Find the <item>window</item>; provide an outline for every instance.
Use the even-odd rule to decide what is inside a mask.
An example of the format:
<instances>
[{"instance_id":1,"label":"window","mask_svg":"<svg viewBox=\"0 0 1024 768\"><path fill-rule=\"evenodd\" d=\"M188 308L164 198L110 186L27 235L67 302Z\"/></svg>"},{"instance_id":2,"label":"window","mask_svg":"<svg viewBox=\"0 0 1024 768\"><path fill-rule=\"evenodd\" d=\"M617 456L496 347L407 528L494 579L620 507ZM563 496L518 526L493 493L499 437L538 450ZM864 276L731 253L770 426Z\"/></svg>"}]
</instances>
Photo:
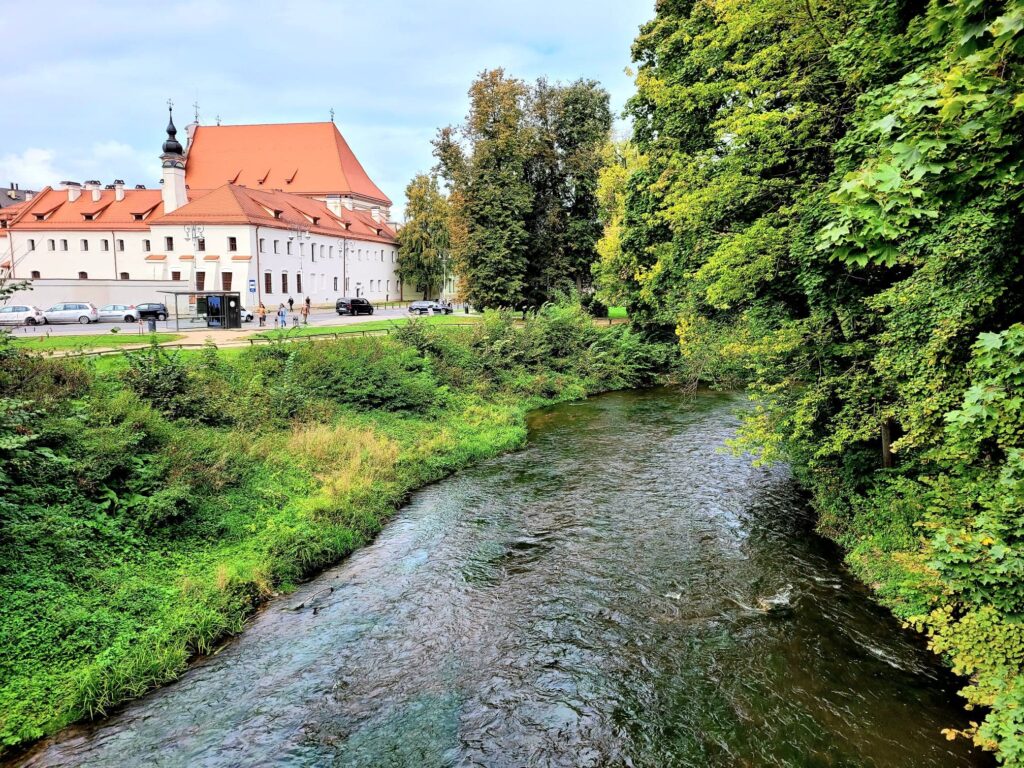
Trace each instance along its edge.
<instances>
[{"instance_id":1,"label":"window","mask_svg":"<svg viewBox=\"0 0 1024 768\"><path fill-rule=\"evenodd\" d=\"M288 286L288 277L287 273L282 273L281 278L281 292L286 294L289 291ZM275 243L276 246L276 240Z\"/></svg>"},{"instance_id":2,"label":"window","mask_svg":"<svg viewBox=\"0 0 1024 768\"><path fill-rule=\"evenodd\" d=\"M222 290L226 291L230 291L232 287L232 272L223 272L221 276L222 278Z\"/></svg>"},{"instance_id":3,"label":"window","mask_svg":"<svg viewBox=\"0 0 1024 768\"><path fill-rule=\"evenodd\" d=\"M391 289L391 282L388 278L386 288L389 293Z\"/></svg>"},{"instance_id":4,"label":"window","mask_svg":"<svg viewBox=\"0 0 1024 768\"><path fill-rule=\"evenodd\" d=\"M391 252L391 259L392 263L396 263L396 253L393 249Z\"/></svg>"},{"instance_id":5,"label":"window","mask_svg":"<svg viewBox=\"0 0 1024 768\"><path fill-rule=\"evenodd\" d=\"M164 238L165 240L165 251L172 251L174 247L173 237L168 236Z\"/></svg>"},{"instance_id":6,"label":"window","mask_svg":"<svg viewBox=\"0 0 1024 768\"><path fill-rule=\"evenodd\" d=\"M324 246L320 244L319 250L319 254L321 258L321 260L324 256Z\"/></svg>"},{"instance_id":7,"label":"window","mask_svg":"<svg viewBox=\"0 0 1024 768\"><path fill-rule=\"evenodd\" d=\"M333 289L336 293L338 289L338 278L334 276L333 281Z\"/></svg>"},{"instance_id":8,"label":"window","mask_svg":"<svg viewBox=\"0 0 1024 768\"><path fill-rule=\"evenodd\" d=\"M78 274L78 278L82 280L88 279L88 275L87 272L81 271Z\"/></svg>"},{"instance_id":9,"label":"window","mask_svg":"<svg viewBox=\"0 0 1024 768\"><path fill-rule=\"evenodd\" d=\"M54 251L55 249L55 240L51 239L48 239L47 243L49 252L50 251Z\"/></svg>"},{"instance_id":10,"label":"window","mask_svg":"<svg viewBox=\"0 0 1024 768\"><path fill-rule=\"evenodd\" d=\"M30 276L34 279L40 279L41 275L40 271L32 271Z\"/></svg>"},{"instance_id":11,"label":"window","mask_svg":"<svg viewBox=\"0 0 1024 768\"><path fill-rule=\"evenodd\" d=\"M272 276L270 272L266 272L264 276L265 280L264 283L264 289L265 293L269 294L273 292L272 287Z\"/></svg>"},{"instance_id":12,"label":"window","mask_svg":"<svg viewBox=\"0 0 1024 768\"><path fill-rule=\"evenodd\" d=\"M149 239L144 239L142 242L142 250L145 252L149 252L151 249L151 243Z\"/></svg>"},{"instance_id":13,"label":"window","mask_svg":"<svg viewBox=\"0 0 1024 768\"><path fill-rule=\"evenodd\" d=\"M290 240L286 241L286 254L291 256L292 252L292 242L293 241Z\"/></svg>"},{"instance_id":14,"label":"window","mask_svg":"<svg viewBox=\"0 0 1024 768\"><path fill-rule=\"evenodd\" d=\"M179 271L172 271L171 274L171 280L174 281L180 281L181 279L181 272Z\"/></svg>"},{"instance_id":15,"label":"window","mask_svg":"<svg viewBox=\"0 0 1024 768\"><path fill-rule=\"evenodd\" d=\"M196 291L205 291L205 272L200 271L195 273Z\"/></svg>"},{"instance_id":16,"label":"window","mask_svg":"<svg viewBox=\"0 0 1024 768\"><path fill-rule=\"evenodd\" d=\"M84 252L88 251L89 249L89 244L87 239L82 239L80 242L80 250Z\"/></svg>"},{"instance_id":17,"label":"window","mask_svg":"<svg viewBox=\"0 0 1024 768\"><path fill-rule=\"evenodd\" d=\"M65 239L61 239L60 244L61 248L59 248L63 251L67 251L68 249L68 241Z\"/></svg>"},{"instance_id":18,"label":"window","mask_svg":"<svg viewBox=\"0 0 1024 768\"><path fill-rule=\"evenodd\" d=\"M233 252L237 251L237 237L228 237L228 251Z\"/></svg>"},{"instance_id":19,"label":"window","mask_svg":"<svg viewBox=\"0 0 1024 768\"><path fill-rule=\"evenodd\" d=\"M35 249L35 240L33 239L29 239L28 242L28 250L30 251L34 251Z\"/></svg>"},{"instance_id":20,"label":"window","mask_svg":"<svg viewBox=\"0 0 1024 768\"><path fill-rule=\"evenodd\" d=\"M136 221L142 221L144 217L143 214L139 213L133 213L133 220Z\"/></svg>"},{"instance_id":21,"label":"window","mask_svg":"<svg viewBox=\"0 0 1024 768\"><path fill-rule=\"evenodd\" d=\"M302 274L298 273L296 276L296 291L301 294L303 290L302 287Z\"/></svg>"},{"instance_id":22,"label":"window","mask_svg":"<svg viewBox=\"0 0 1024 768\"><path fill-rule=\"evenodd\" d=\"M101 239L100 244L101 250L104 251L108 251L109 249L109 241L106 239Z\"/></svg>"},{"instance_id":23,"label":"window","mask_svg":"<svg viewBox=\"0 0 1024 768\"><path fill-rule=\"evenodd\" d=\"M274 239L273 244L273 253L277 254L278 252L279 254L279 241Z\"/></svg>"},{"instance_id":24,"label":"window","mask_svg":"<svg viewBox=\"0 0 1024 768\"><path fill-rule=\"evenodd\" d=\"M196 243L196 248L197 252L205 252L206 248L205 239L203 238L197 238Z\"/></svg>"},{"instance_id":25,"label":"window","mask_svg":"<svg viewBox=\"0 0 1024 768\"><path fill-rule=\"evenodd\" d=\"M116 241L116 250L124 252L124 241L123 239L119 239L117 240Z\"/></svg>"},{"instance_id":26,"label":"window","mask_svg":"<svg viewBox=\"0 0 1024 768\"><path fill-rule=\"evenodd\" d=\"M348 293L350 289L350 278L346 276L345 281L345 287L344 289L346 293Z\"/></svg>"},{"instance_id":27,"label":"window","mask_svg":"<svg viewBox=\"0 0 1024 768\"><path fill-rule=\"evenodd\" d=\"M329 258L333 259L333 246L330 246L329 249Z\"/></svg>"},{"instance_id":28,"label":"window","mask_svg":"<svg viewBox=\"0 0 1024 768\"><path fill-rule=\"evenodd\" d=\"M121 272L120 275L120 279L123 280L129 280L129 273L127 272Z\"/></svg>"},{"instance_id":29,"label":"window","mask_svg":"<svg viewBox=\"0 0 1024 768\"><path fill-rule=\"evenodd\" d=\"M260 237L258 247L259 252L265 252L265 239Z\"/></svg>"},{"instance_id":30,"label":"window","mask_svg":"<svg viewBox=\"0 0 1024 768\"><path fill-rule=\"evenodd\" d=\"M380 260L383 264L384 260L384 251L385 250L381 249L380 254Z\"/></svg>"}]
</instances>

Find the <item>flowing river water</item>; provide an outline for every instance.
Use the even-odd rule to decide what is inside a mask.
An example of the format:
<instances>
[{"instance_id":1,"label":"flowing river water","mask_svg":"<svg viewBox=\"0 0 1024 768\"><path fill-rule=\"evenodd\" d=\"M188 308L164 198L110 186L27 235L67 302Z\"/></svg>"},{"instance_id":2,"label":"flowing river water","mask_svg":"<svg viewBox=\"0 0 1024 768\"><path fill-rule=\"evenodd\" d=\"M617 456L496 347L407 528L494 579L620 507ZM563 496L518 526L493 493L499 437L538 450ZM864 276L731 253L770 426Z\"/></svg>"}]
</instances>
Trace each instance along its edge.
<instances>
[{"instance_id":1,"label":"flowing river water","mask_svg":"<svg viewBox=\"0 0 1024 768\"><path fill-rule=\"evenodd\" d=\"M535 413L526 449L496 458L418 492L372 545L262 611L242 636L168 686L133 703L102 722L67 730L17 761L30 766L519 766L792 766L908 768L992 765L988 757L942 736L939 729L965 725L955 681L844 571L834 548L814 534L808 506L784 467L762 468L719 450L736 427L737 398L709 393L689 399L670 389L611 394ZM757 611L758 599L789 592L788 610Z\"/></svg>"}]
</instances>

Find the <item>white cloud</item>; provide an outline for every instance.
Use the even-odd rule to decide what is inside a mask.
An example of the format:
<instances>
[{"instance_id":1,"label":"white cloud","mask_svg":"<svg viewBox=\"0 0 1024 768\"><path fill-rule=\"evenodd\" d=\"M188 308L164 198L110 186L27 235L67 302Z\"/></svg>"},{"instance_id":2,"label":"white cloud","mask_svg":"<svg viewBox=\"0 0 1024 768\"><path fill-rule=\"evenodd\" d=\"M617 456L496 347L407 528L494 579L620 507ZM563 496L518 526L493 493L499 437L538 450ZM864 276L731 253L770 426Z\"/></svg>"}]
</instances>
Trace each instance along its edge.
<instances>
[{"instance_id":1,"label":"white cloud","mask_svg":"<svg viewBox=\"0 0 1024 768\"><path fill-rule=\"evenodd\" d=\"M37 190L47 185L52 185L61 180L53 163L57 153L53 149L30 148L19 154L14 153L0 156L0 184L18 183L22 188Z\"/></svg>"}]
</instances>

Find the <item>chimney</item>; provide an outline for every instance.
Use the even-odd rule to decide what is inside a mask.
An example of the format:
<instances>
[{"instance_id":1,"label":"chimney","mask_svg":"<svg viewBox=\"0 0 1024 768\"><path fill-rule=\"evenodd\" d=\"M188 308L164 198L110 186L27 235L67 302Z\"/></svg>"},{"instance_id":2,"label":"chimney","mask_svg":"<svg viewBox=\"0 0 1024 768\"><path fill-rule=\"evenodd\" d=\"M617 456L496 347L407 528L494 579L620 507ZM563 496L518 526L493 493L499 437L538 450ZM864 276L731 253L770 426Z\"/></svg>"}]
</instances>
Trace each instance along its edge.
<instances>
[{"instance_id":1,"label":"chimney","mask_svg":"<svg viewBox=\"0 0 1024 768\"><path fill-rule=\"evenodd\" d=\"M119 179L115 179L113 186L115 194L115 201L123 201L125 196L124 191L124 181Z\"/></svg>"},{"instance_id":2,"label":"chimney","mask_svg":"<svg viewBox=\"0 0 1024 768\"><path fill-rule=\"evenodd\" d=\"M98 202L101 198L102 191L100 182L97 180L87 180L84 184L85 190L91 192L91 198L94 202Z\"/></svg>"},{"instance_id":3,"label":"chimney","mask_svg":"<svg viewBox=\"0 0 1024 768\"><path fill-rule=\"evenodd\" d=\"M26 192L25 195L25 200L28 201L32 200L35 196L33 192Z\"/></svg>"},{"instance_id":4,"label":"chimney","mask_svg":"<svg viewBox=\"0 0 1024 768\"><path fill-rule=\"evenodd\" d=\"M62 181L61 184L66 187L68 194L68 202L75 202L81 195L81 186L79 183L72 181Z\"/></svg>"}]
</instances>

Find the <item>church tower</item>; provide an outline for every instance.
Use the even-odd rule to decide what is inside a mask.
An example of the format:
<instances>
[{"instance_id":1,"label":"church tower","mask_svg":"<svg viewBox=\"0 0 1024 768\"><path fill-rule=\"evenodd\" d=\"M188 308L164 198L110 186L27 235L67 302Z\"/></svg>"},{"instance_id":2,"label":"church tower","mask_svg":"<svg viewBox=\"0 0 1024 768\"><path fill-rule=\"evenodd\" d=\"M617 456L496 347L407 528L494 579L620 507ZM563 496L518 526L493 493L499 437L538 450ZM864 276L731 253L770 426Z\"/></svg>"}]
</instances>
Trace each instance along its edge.
<instances>
[{"instance_id":1,"label":"church tower","mask_svg":"<svg viewBox=\"0 0 1024 768\"><path fill-rule=\"evenodd\" d=\"M169 104L169 122L167 128L167 138L162 146L163 153L161 157L162 165L162 195L164 214L170 213L188 202L185 181L185 162L183 146L176 139L177 130L173 122L172 106Z\"/></svg>"}]
</instances>

